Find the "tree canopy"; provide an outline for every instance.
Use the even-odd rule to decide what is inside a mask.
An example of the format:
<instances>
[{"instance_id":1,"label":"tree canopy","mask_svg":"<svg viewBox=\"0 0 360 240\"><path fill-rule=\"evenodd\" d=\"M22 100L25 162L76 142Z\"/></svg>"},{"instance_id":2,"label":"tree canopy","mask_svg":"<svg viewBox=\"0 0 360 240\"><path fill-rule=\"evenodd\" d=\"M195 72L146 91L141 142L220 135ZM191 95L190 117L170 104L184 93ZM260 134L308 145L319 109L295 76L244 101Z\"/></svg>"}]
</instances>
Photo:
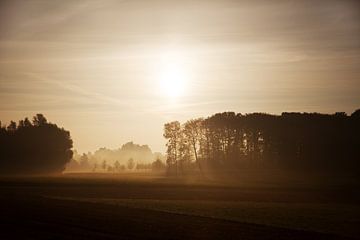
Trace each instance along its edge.
<instances>
[{"instance_id":1,"label":"tree canopy","mask_svg":"<svg viewBox=\"0 0 360 240\"><path fill-rule=\"evenodd\" d=\"M34 117L32 122L27 118L20 120L18 124L13 121L11 121L9 125L0 125L0 173L7 174L11 173L28 174L57 173L63 171L67 162L69 162L73 154L72 150L73 142L70 136L70 132L60 128L55 124L48 122L44 115L38 114Z\"/></svg>"},{"instance_id":2,"label":"tree canopy","mask_svg":"<svg viewBox=\"0 0 360 240\"><path fill-rule=\"evenodd\" d=\"M299 169L330 170L338 171L343 170L359 170L360 142L360 111L356 110L350 117L342 112L331 114L309 113L297 113L285 112L280 115L274 115L263 113L243 114L231 112L218 113L205 119L193 119L181 124L177 121L164 124L164 136L167 140L167 163L169 171L178 173L184 170L184 166L196 166L201 171L204 166L208 169L216 170L227 169L256 168L271 168L275 167Z\"/></svg>"}]
</instances>

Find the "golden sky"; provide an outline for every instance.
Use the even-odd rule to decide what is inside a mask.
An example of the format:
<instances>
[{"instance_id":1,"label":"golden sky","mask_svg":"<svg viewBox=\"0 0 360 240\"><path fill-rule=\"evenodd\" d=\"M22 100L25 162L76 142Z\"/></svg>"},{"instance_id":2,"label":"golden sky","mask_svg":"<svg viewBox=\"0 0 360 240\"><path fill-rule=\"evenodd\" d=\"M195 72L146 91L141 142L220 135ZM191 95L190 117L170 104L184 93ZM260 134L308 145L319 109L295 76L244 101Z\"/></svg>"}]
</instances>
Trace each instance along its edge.
<instances>
[{"instance_id":1,"label":"golden sky","mask_svg":"<svg viewBox=\"0 0 360 240\"><path fill-rule=\"evenodd\" d=\"M5 123L41 112L51 121L71 131L75 146L80 151L91 151L103 146L114 148L128 141L149 145L155 151L164 151L163 124L168 121L206 116L223 111L280 113L284 111L352 112L360 106L360 1L219 1L136 1L65 1L1 0L0 5L0 119Z\"/></svg>"}]
</instances>

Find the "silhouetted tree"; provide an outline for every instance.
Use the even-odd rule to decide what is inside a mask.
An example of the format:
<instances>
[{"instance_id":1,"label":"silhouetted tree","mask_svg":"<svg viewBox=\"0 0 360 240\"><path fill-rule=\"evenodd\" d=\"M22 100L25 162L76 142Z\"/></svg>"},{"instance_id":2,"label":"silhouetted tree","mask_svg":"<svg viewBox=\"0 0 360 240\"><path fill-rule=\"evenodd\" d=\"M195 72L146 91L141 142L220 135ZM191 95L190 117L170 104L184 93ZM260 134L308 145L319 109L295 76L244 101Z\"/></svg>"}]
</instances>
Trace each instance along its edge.
<instances>
[{"instance_id":1,"label":"silhouetted tree","mask_svg":"<svg viewBox=\"0 0 360 240\"><path fill-rule=\"evenodd\" d=\"M105 170L107 169L107 164L106 160L103 160L102 165L102 169Z\"/></svg>"},{"instance_id":2,"label":"silhouetted tree","mask_svg":"<svg viewBox=\"0 0 360 240\"><path fill-rule=\"evenodd\" d=\"M276 167L300 169L315 169L322 171L347 169L359 170L360 142L360 110L356 110L350 117L343 112L338 112L332 115L315 113L283 113L279 116L262 113L255 113L242 115L231 112L218 113L205 119L188 120L183 126L177 121L164 124L164 136L167 140L167 162L168 168L177 167L177 163L185 157L197 163L199 168L202 169L202 161L209 168L215 170L241 168L257 168Z\"/></svg>"},{"instance_id":3,"label":"silhouetted tree","mask_svg":"<svg viewBox=\"0 0 360 240\"><path fill-rule=\"evenodd\" d=\"M186 145L187 146L191 146L191 149L194 155L196 164L198 164L199 170L202 171L200 160L198 155L201 141L202 137L202 125L203 119L197 119L193 120L190 120L185 123L183 127L183 131L185 138L186 139L182 139L182 142L184 146L182 147L183 151L187 151Z\"/></svg>"},{"instance_id":4,"label":"silhouetted tree","mask_svg":"<svg viewBox=\"0 0 360 240\"><path fill-rule=\"evenodd\" d=\"M118 160L116 160L114 164L114 167L115 171L119 171L120 169L120 164Z\"/></svg>"},{"instance_id":5,"label":"silhouetted tree","mask_svg":"<svg viewBox=\"0 0 360 240\"><path fill-rule=\"evenodd\" d=\"M2 125L0 129L0 172L5 173L51 173L60 172L64 170L65 165L69 162L72 157L72 141L70 137L70 133L54 124L48 123L45 117L41 114L37 114L34 118L33 125L26 117L24 120L20 120L18 125L13 121L6 127Z\"/></svg>"},{"instance_id":6,"label":"silhouetted tree","mask_svg":"<svg viewBox=\"0 0 360 240\"><path fill-rule=\"evenodd\" d=\"M135 164L133 158L131 158L128 160L127 167L130 171L131 170L135 167Z\"/></svg>"},{"instance_id":7,"label":"silhouetted tree","mask_svg":"<svg viewBox=\"0 0 360 240\"><path fill-rule=\"evenodd\" d=\"M164 125L164 137L169 140L168 141L166 145L167 145L167 163L169 172L174 172L178 175L178 161L180 142L182 133L181 130L180 123L177 121L173 121L175 122L171 122Z\"/></svg>"},{"instance_id":8,"label":"silhouetted tree","mask_svg":"<svg viewBox=\"0 0 360 240\"><path fill-rule=\"evenodd\" d=\"M164 163L163 163L159 158L155 160L152 164L152 171L158 172L161 171L165 170L166 167Z\"/></svg>"}]
</instances>

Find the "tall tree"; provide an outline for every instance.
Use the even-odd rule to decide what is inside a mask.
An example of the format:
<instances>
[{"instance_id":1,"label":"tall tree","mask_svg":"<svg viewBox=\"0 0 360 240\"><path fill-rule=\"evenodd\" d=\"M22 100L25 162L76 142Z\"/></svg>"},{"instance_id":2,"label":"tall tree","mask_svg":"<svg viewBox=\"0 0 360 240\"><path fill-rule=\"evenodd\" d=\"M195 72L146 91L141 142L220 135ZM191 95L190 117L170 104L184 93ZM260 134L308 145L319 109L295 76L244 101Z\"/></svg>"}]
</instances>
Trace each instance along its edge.
<instances>
[{"instance_id":1,"label":"tall tree","mask_svg":"<svg viewBox=\"0 0 360 240\"><path fill-rule=\"evenodd\" d=\"M180 124L178 121L172 121L174 122L166 123L164 126L164 136L168 141L166 145L167 147L167 163L169 167L169 171L171 172L173 169L177 175L178 173L178 160L181 135L182 134Z\"/></svg>"},{"instance_id":2,"label":"tall tree","mask_svg":"<svg viewBox=\"0 0 360 240\"><path fill-rule=\"evenodd\" d=\"M199 154L200 145L202 137L202 127L203 119L199 118L200 119L194 119L187 121L184 125L183 130L185 137L185 139L186 143L190 144L191 147L194 154L195 160L198 166L200 171L202 172L202 168L198 152Z\"/></svg>"}]
</instances>

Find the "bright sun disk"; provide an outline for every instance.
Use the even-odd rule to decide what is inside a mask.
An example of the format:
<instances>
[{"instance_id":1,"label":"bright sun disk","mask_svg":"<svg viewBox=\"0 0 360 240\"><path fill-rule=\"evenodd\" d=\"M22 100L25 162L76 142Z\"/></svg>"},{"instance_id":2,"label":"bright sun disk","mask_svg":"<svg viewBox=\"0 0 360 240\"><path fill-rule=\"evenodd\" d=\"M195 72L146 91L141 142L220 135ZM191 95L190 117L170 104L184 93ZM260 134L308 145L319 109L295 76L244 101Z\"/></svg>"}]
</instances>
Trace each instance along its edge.
<instances>
[{"instance_id":1,"label":"bright sun disk","mask_svg":"<svg viewBox=\"0 0 360 240\"><path fill-rule=\"evenodd\" d=\"M160 79L159 83L162 93L167 96L173 98L179 97L184 95L186 91L186 86L187 78L186 72L184 67L183 58L180 54L168 54L162 58L161 65L161 69L159 69L160 75Z\"/></svg>"}]
</instances>

